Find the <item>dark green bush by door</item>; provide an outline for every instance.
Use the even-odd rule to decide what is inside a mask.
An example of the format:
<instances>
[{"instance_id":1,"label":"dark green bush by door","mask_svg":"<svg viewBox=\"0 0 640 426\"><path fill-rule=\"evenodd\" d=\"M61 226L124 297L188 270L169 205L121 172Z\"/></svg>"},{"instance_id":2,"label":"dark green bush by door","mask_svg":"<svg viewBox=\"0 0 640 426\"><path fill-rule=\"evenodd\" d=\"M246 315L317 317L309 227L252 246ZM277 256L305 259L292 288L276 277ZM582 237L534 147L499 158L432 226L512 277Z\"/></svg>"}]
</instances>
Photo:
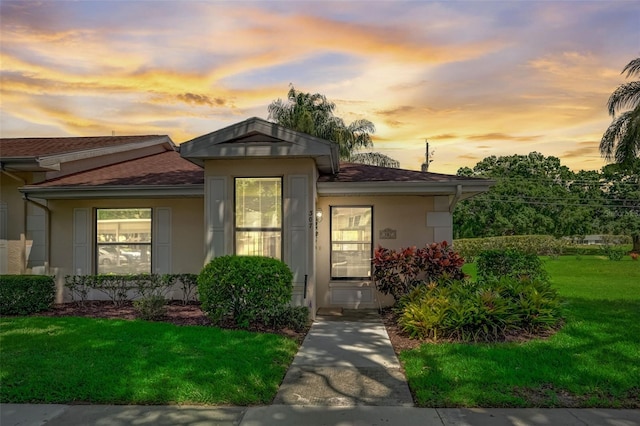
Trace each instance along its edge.
<instances>
[{"instance_id":1,"label":"dark green bush by door","mask_svg":"<svg viewBox=\"0 0 640 426\"><path fill-rule=\"evenodd\" d=\"M204 267L198 278L198 290L203 311L209 316L213 323L217 324L226 320L233 320L238 326L245 327L255 321L263 321L290 304L292 295L292 273L284 262L273 258L256 256L222 256L214 259Z\"/></svg>"}]
</instances>

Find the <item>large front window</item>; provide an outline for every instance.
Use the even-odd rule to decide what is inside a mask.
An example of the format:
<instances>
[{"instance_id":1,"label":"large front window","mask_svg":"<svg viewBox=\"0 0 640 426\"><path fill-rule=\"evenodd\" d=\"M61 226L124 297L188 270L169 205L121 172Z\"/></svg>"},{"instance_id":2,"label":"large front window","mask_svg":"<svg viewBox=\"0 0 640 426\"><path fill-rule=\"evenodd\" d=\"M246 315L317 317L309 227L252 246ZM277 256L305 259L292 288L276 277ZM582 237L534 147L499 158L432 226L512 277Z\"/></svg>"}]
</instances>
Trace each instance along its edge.
<instances>
[{"instance_id":1,"label":"large front window","mask_svg":"<svg viewBox=\"0 0 640 426\"><path fill-rule=\"evenodd\" d=\"M130 209L96 209L96 267L98 274L114 273L118 274L137 273L151 273L151 220L152 210L148 208L132 208Z\"/></svg>"},{"instance_id":2,"label":"large front window","mask_svg":"<svg viewBox=\"0 0 640 426\"><path fill-rule=\"evenodd\" d=\"M369 279L371 274L372 240L372 207L331 207L331 278L336 279Z\"/></svg>"},{"instance_id":3,"label":"large front window","mask_svg":"<svg viewBox=\"0 0 640 426\"><path fill-rule=\"evenodd\" d=\"M282 232L282 178L235 178L235 252L239 255L252 255L265 256L280 259L282 252L281 246Z\"/></svg>"}]
</instances>

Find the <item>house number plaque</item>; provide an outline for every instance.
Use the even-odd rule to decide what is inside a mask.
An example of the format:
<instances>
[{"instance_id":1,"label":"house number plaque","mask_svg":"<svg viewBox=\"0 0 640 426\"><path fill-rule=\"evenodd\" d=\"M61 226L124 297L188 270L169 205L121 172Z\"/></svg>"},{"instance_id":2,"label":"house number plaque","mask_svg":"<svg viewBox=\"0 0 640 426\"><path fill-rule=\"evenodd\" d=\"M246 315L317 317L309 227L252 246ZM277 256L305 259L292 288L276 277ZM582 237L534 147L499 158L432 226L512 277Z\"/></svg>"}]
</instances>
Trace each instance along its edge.
<instances>
[{"instance_id":1,"label":"house number plaque","mask_svg":"<svg viewBox=\"0 0 640 426\"><path fill-rule=\"evenodd\" d=\"M396 239L396 229L387 228L386 229L380 230L379 233L379 239Z\"/></svg>"}]
</instances>

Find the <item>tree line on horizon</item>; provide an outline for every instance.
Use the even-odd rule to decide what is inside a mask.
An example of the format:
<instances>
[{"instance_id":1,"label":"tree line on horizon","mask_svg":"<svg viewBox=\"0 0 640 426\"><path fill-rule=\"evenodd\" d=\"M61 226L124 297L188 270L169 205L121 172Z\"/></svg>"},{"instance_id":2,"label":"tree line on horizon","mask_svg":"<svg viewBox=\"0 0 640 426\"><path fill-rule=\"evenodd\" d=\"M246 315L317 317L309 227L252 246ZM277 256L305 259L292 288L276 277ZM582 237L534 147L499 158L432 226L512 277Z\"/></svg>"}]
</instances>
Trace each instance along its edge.
<instances>
[{"instance_id":1,"label":"tree line on horizon","mask_svg":"<svg viewBox=\"0 0 640 426\"><path fill-rule=\"evenodd\" d=\"M477 163L473 168L465 167L458 169L457 176L492 178L496 183L488 192L458 203L454 213L454 238L470 238L512 235L531 235L536 234L553 235L557 237L602 234L630 235L634 242L634 250L640 250L640 159L624 164L610 164L599 170L583 170L576 172L561 164L560 158L551 156L547 157L536 151L527 155L489 156Z\"/></svg>"}]
</instances>

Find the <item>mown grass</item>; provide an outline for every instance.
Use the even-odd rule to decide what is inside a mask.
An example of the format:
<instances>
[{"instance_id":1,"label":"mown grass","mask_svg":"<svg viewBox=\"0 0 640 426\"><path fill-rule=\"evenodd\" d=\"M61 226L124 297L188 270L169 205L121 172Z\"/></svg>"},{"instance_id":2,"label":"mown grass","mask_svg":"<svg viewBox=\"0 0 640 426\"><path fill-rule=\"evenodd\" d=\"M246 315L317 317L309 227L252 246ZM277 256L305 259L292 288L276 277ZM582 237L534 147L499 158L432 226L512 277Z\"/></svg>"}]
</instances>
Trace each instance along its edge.
<instances>
[{"instance_id":1,"label":"mown grass","mask_svg":"<svg viewBox=\"0 0 640 426\"><path fill-rule=\"evenodd\" d=\"M627 258L622 261L614 261L594 256L578 259L573 255L556 259L545 259L545 266L551 277L552 282L566 301L565 311L566 324L559 332L548 338L519 343L481 344L426 344L417 349L403 352L400 357L404 364L408 380L418 405L432 407L456 406L475 407L617 407L640 408L640 285L640 262ZM465 272L474 275L474 265L466 265Z\"/></svg>"},{"instance_id":2,"label":"mown grass","mask_svg":"<svg viewBox=\"0 0 640 426\"><path fill-rule=\"evenodd\" d=\"M247 405L268 403L272 400L297 349L297 343L282 336L195 326L180 327L165 323L62 317L8 317L0 319L0 403L50 403L175 404Z\"/></svg>"}]
</instances>

